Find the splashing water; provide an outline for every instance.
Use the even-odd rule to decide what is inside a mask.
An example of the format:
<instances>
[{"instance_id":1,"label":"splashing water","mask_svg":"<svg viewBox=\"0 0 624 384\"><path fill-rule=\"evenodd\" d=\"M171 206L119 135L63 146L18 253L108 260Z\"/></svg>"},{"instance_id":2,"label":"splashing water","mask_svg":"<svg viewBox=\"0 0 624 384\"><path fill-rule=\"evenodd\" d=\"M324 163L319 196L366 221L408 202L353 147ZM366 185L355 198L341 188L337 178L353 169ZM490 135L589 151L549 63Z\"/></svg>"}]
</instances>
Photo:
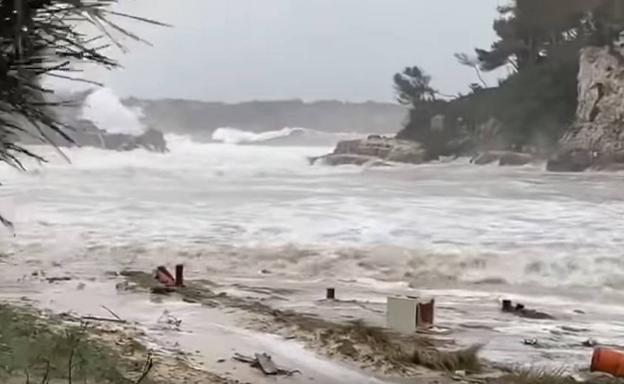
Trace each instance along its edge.
<instances>
[{"instance_id":1,"label":"splashing water","mask_svg":"<svg viewBox=\"0 0 624 384\"><path fill-rule=\"evenodd\" d=\"M131 109L123 105L115 93L110 88L102 88L95 91L88 96L84 103L81 115L82 118L92 121L97 127L110 133L120 133L136 135L140 135L146 130L140 120L143 113L138 109Z\"/></svg>"}]
</instances>

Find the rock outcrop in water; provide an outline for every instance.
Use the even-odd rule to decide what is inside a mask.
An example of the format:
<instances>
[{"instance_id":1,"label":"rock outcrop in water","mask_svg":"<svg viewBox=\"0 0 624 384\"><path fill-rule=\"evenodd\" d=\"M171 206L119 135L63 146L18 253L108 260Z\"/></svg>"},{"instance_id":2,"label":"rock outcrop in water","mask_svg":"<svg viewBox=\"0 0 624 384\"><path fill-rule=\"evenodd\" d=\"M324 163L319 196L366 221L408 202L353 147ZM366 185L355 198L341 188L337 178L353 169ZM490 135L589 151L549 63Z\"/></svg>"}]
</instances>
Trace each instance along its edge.
<instances>
[{"instance_id":1,"label":"rock outcrop in water","mask_svg":"<svg viewBox=\"0 0 624 384\"><path fill-rule=\"evenodd\" d=\"M121 151L129 151L142 148L154 152L167 152L167 145L163 133L157 130L149 129L140 135L134 135L119 133L108 133L95 127L90 121L84 120L80 120L70 126L74 129L66 133L76 142L72 143L62 138L57 139L56 144L60 146L75 146L73 145L92 147L103 149Z\"/></svg>"},{"instance_id":2,"label":"rock outcrop in water","mask_svg":"<svg viewBox=\"0 0 624 384\"><path fill-rule=\"evenodd\" d=\"M340 141L332 154L310 159L312 163L319 161L329 165L339 165L348 164L361 165L365 164L380 165L387 165L388 162L399 162L417 164L424 162L426 159L426 151L420 143L406 140L401 140L373 135L365 139Z\"/></svg>"},{"instance_id":3,"label":"rock outcrop in water","mask_svg":"<svg viewBox=\"0 0 624 384\"><path fill-rule=\"evenodd\" d=\"M50 134L50 140L57 146L64 147L81 146L120 151L128 151L140 148L155 152L167 152L167 143L162 132L155 129L149 128L140 134L118 133L111 133L99 128L92 121L82 118L82 109L86 99L94 90L90 90L66 95L50 95L51 101L59 102L63 100L67 105L55 108L54 112L59 121L70 128L65 132L74 142L70 141L58 134ZM28 135L24 135L19 141L28 144L41 144ZM71 99L71 103L65 102Z\"/></svg>"},{"instance_id":4,"label":"rock outcrop in water","mask_svg":"<svg viewBox=\"0 0 624 384\"><path fill-rule=\"evenodd\" d=\"M607 48L589 47L582 50L580 60L580 69L578 77L578 103L575 122L571 128L560 141L560 147L557 153L548 163L548 169L552 171L582 171L589 168L602 169L624 168L624 57L619 49L613 48Z\"/></svg>"}]
</instances>

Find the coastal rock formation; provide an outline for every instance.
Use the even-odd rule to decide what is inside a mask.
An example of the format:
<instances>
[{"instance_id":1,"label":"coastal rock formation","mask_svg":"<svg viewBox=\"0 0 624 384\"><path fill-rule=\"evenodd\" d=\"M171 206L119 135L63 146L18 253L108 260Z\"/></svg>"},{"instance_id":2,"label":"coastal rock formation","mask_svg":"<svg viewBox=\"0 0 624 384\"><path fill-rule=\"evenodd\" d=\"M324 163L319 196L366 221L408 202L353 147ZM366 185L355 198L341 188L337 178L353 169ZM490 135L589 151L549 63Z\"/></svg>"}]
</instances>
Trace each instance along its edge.
<instances>
[{"instance_id":1,"label":"coastal rock formation","mask_svg":"<svg viewBox=\"0 0 624 384\"><path fill-rule=\"evenodd\" d=\"M601 169L614 167L624 162L624 56L620 50L615 48L606 48L590 47L582 50L580 60L580 69L578 79L578 103L575 122L571 128L560 141L560 147L557 153L549 162L547 168L553 171L581 171L591 168Z\"/></svg>"},{"instance_id":2,"label":"coastal rock formation","mask_svg":"<svg viewBox=\"0 0 624 384\"><path fill-rule=\"evenodd\" d=\"M48 102L62 104L52 110L58 121L70 128L65 130L66 135L72 139L72 142L57 133L51 133L49 138L57 146L64 147L81 146L120 151L128 151L141 148L155 152L167 152L167 144L162 131L150 128L139 134L121 133L112 133L99 128L93 121L83 117L83 108L88 97L98 89L90 89L82 92L63 94L54 94L48 95ZM19 141L28 144L40 144L40 142L34 139L29 135L24 135ZM116 111L107 111L111 114Z\"/></svg>"},{"instance_id":3,"label":"coastal rock formation","mask_svg":"<svg viewBox=\"0 0 624 384\"><path fill-rule=\"evenodd\" d=\"M371 163L375 165L383 165L387 162L398 162L416 164L423 163L426 159L426 150L417 142L396 139L372 135L365 139L341 141L337 145L333 153L323 156L310 159L312 163L322 161L327 164L332 165L352 164L359 165L367 163Z\"/></svg>"},{"instance_id":4,"label":"coastal rock formation","mask_svg":"<svg viewBox=\"0 0 624 384\"><path fill-rule=\"evenodd\" d=\"M91 122L87 120L77 120L68 125L72 128L65 133L74 141L73 143L58 135L52 137L55 144L61 147L69 147L73 146L92 147L103 149L121 151L129 151L141 148L154 152L167 152L167 145L163 133L157 130L149 129L140 135L135 135L119 133L109 133L98 128Z\"/></svg>"},{"instance_id":5,"label":"coastal rock formation","mask_svg":"<svg viewBox=\"0 0 624 384\"><path fill-rule=\"evenodd\" d=\"M536 160L532 154L520 152L508 151L487 151L479 153L471 159L471 163L478 165L483 165L498 162L499 165L504 166L520 166L528 164Z\"/></svg>"}]
</instances>

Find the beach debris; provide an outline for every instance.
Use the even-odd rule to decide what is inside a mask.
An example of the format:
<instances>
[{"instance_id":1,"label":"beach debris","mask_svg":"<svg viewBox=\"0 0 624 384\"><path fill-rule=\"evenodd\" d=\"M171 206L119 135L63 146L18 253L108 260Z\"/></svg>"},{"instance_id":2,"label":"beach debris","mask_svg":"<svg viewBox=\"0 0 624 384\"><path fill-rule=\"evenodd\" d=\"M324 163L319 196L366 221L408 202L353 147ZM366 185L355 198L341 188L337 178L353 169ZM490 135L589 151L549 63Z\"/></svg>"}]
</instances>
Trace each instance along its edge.
<instances>
[{"instance_id":1,"label":"beach debris","mask_svg":"<svg viewBox=\"0 0 624 384\"><path fill-rule=\"evenodd\" d=\"M152 287L151 292L155 294L167 294L174 291L174 288L184 287L184 268L183 264L177 264L175 267L175 277L171 274L165 266L158 266L155 272L155 279L163 286L157 287Z\"/></svg>"},{"instance_id":2,"label":"beach debris","mask_svg":"<svg viewBox=\"0 0 624 384\"><path fill-rule=\"evenodd\" d=\"M510 300L507 299L502 301L502 311L505 312L512 312L513 310L513 304L511 300Z\"/></svg>"},{"instance_id":3,"label":"beach debris","mask_svg":"<svg viewBox=\"0 0 624 384\"><path fill-rule=\"evenodd\" d=\"M522 343L525 345L534 346L538 345L538 339L533 338L529 338L527 339L523 339Z\"/></svg>"},{"instance_id":4,"label":"beach debris","mask_svg":"<svg viewBox=\"0 0 624 384\"><path fill-rule=\"evenodd\" d=\"M115 318L119 320L124 320L120 317L114 312L111 309L104 305L100 306L107 311L109 313Z\"/></svg>"},{"instance_id":5,"label":"beach debris","mask_svg":"<svg viewBox=\"0 0 624 384\"><path fill-rule=\"evenodd\" d=\"M553 320L554 317L546 313L538 311L531 309L527 309L524 304L517 303L514 308L512 300L503 300L501 310L506 313L511 313L521 317L532 319L545 320Z\"/></svg>"},{"instance_id":6,"label":"beach debris","mask_svg":"<svg viewBox=\"0 0 624 384\"><path fill-rule=\"evenodd\" d=\"M175 274L176 272L175 281L175 286L178 287L184 287L184 265L182 264L177 264L175 268Z\"/></svg>"},{"instance_id":7,"label":"beach debris","mask_svg":"<svg viewBox=\"0 0 624 384\"><path fill-rule=\"evenodd\" d=\"M591 338L582 342L581 345L585 347L592 347L592 348L598 345L598 342L595 340Z\"/></svg>"},{"instance_id":8,"label":"beach debris","mask_svg":"<svg viewBox=\"0 0 624 384\"><path fill-rule=\"evenodd\" d=\"M169 272L165 266L158 266L156 270L155 277L158 281L166 287L172 287L176 286L175 279L171 273Z\"/></svg>"},{"instance_id":9,"label":"beach debris","mask_svg":"<svg viewBox=\"0 0 624 384\"><path fill-rule=\"evenodd\" d=\"M271 356L266 353L255 353L254 357L243 355L239 353L235 353L233 357L234 360L248 364L251 366L260 370L266 375L280 375L291 376L296 373L302 374L300 370L291 370L277 367L273 361Z\"/></svg>"},{"instance_id":10,"label":"beach debris","mask_svg":"<svg viewBox=\"0 0 624 384\"><path fill-rule=\"evenodd\" d=\"M335 300L335 288L327 288L326 293L326 299L331 300Z\"/></svg>"},{"instance_id":11,"label":"beach debris","mask_svg":"<svg viewBox=\"0 0 624 384\"><path fill-rule=\"evenodd\" d=\"M595 348L591 362L590 371L593 372L600 372L607 373L620 378L624 377L624 352L607 348Z\"/></svg>"},{"instance_id":12,"label":"beach debris","mask_svg":"<svg viewBox=\"0 0 624 384\"><path fill-rule=\"evenodd\" d=\"M275 375L278 373L278 369L274 363L271 356L265 353L260 354L256 352L255 357L257 360L261 370L266 374L269 375Z\"/></svg>"},{"instance_id":13,"label":"beach debris","mask_svg":"<svg viewBox=\"0 0 624 384\"><path fill-rule=\"evenodd\" d=\"M125 320L114 318L107 318L95 316L83 316L80 318L84 321L90 321L107 322L123 324L125 324L128 322Z\"/></svg>"},{"instance_id":14,"label":"beach debris","mask_svg":"<svg viewBox=\"0 0 624 384\"><path fill-rule=\"evenodd\" d=\"M432 326L434 322L434 315L435 301L432 299L427 301L414 297L388 297L386 314L387 318L387 326L397 331L405 333L412 333L416 332L421 328L427 328Z\"/></svg>"},{"instance_id":15,"label":"beach debris","mask_svg":"<svg viewBox=\"0 0 624 384\"><path fill-rule=\"evenodd\" d=\"M64 282L73 280L72 279L71 277L70 277L64 276L66 277L49 277L45 279L49 282L48 283Z\"/></svg>"},{"instance_id":16,"label":"beach debris","mask_svg":"<svg viewBox=\"0 0 624 384\"><path fill-rule=\"evenodd\" d=\"M108 318L96 316L81 316L82 321L88 321L109 322L114 323L125 324L128 322L127 321L118 316L118 315L107 307L103 305L101 307L104 309L113 316L112 318Z\"/></svg>"},{"instance_id":17,"label":"beach debris","mask_svg":"<svg viewBox=\"0 0 624 384\"><path fill-rule=\"evenodd\" d=\"M157 321L158 324L165 325L169 326L171 329L179 331L182 320L177 318L171 314L168 310L164 310L162 314Z\"/></svg>"}]
</instances>

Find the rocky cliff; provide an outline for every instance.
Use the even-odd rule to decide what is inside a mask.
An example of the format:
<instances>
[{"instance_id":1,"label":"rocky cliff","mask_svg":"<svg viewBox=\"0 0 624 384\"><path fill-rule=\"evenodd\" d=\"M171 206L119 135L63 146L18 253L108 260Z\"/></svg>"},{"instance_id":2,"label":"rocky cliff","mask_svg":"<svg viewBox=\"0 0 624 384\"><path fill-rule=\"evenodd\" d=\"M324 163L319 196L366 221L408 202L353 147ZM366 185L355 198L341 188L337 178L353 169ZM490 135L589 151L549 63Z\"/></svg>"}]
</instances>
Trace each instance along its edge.
<instances>
[{"instance_id":1,"label":"rocky cliff","mask_svg":"<svg viewBox=\"0 0 624 384\"><path fill-rule=\"evenodd\" d=\"M580 57L580 68L578 78L578 103L575 122L571 128L560 141L560 147L558 153L548 162L548 169L554 171L582 171L589 168L605 169L624 166L624 57L622 52L614 48L589 47L582 50Z\"/></svg>"}]
</instances>

